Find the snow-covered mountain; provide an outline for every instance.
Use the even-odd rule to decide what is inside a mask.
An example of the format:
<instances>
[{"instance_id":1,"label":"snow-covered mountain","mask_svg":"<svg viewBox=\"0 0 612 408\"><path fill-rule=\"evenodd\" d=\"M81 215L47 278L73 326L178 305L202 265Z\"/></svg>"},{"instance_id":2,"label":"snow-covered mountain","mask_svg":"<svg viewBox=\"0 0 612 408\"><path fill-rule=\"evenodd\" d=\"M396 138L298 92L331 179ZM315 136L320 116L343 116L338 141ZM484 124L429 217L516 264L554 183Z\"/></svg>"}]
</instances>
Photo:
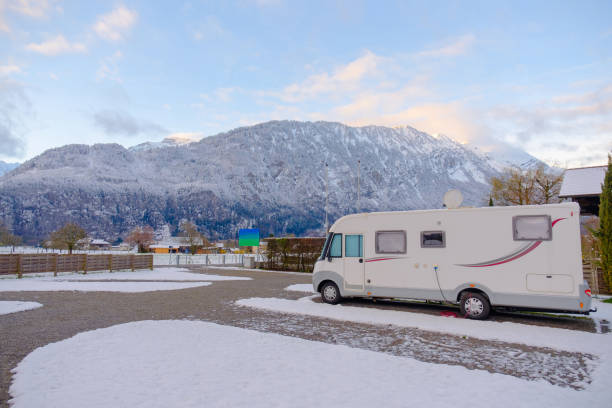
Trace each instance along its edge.
<instances>
[{"instance_id":1,"label":"snow-covered mountain","mask_svg":"<svg viewBox=\"0 0 612 408\"><path fill-rule=\"evenodd\" d=\"M20 163L15 163L0 161L0 176L12 170L20 165Z\"/></svg>"},{"instance_id":2,"label":"snow-covered mountain","mask_svg":"<svg viewBox=\"0 0 612 408\"><path fill-rule=\"evenodd\" d=\"M160 142L147 142L136 145L129 148L130 151L149 150L158 148L169 147L173 147L190 144L199 141L201 138L194 137L194 134L184 133L178 133L169 136L165 138Z\"/></svg>"},{"instance_id":3,"label":"snow-covered mountain","mask_svg":"<svg viewBox=\"0 0 612 408\"><path fill-rule=\"evenodd\" d=\"M212 238L235 236L239 228L252 226L261 228L263 234L292 232L298 235L322 232L325 209L325 163L328 164L330 220L355 211L399 210L441 207L443 194L452 187L462 190L467 205L482 205L488 200L489 178L499 174L499 165L489 158L444 136L434 137L410 127L390 128L376 126L350 127L339 123L317 122L274 121L237 129L191 143L127 149L117 144L69 145L49 150L25 163L0 180L0 220L31 241L39 240L69 220L80 224L95 236L111 240L124 235L136 225L148 224L155 228L169 223L174 229L183 218L193 221ZM358 171L360 175L360 209L357 208L357 183Z\"/></svg>"}]
</instances>

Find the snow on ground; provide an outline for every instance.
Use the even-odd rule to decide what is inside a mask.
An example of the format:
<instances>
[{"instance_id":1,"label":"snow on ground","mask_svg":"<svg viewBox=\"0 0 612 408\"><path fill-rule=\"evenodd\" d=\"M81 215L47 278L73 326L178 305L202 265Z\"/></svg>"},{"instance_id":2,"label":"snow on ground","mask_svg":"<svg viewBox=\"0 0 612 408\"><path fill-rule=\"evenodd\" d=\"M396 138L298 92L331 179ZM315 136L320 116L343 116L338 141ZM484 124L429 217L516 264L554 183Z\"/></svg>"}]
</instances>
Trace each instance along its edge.
<instances>
[{"instance_id":1,"label":"snow on ground","mask_svg":"<svg viewBox=\"0 0 612 408\"><path fill-rule=\"evenodd\" d=\"M61 280L79 281L92 280L138 280L161 281L215 281L238 280L253 280L249 277L224 276L220 275L195 273L190 272L186 269L176 268L158 268L153 270L147 270L116 272L105 272L99 273L95 272L91 272L86 275L73 273L73 274L59 276L56 278L45 279L54 281Z\"/></svg>"},{"instance_id":2,"label":"snow on ground","mask_svg":"<svg viewBox=\"0 0 612 408\"><path fill-rule=\"evenodd\" d=\"M197 321L139 321L81 333L71 338L36 349L15 368L11 392L13 408L78 406L97 407L115 406L134 407L271 407L309 407L321 405L362 407L384 405L390 407L421 406L485 407L543 407L604 406L609 399L610 376L597 376L584 392L563 388L540 381L528 381L509 376L455 366L426 363L412 359L348 347ZM511 393L512 398L500 398Z\"/></svg>"},{"instance_id":3,"label":"snow on ground","mask_svg":"<svg viewBox=\"0 0 612 408\"><path fill-rule=\"evenodd\" d=\"M193 273L181 268L158 268L153 270L147 270L115 272L91 272L86 275L79 273L63 273L54 278L52 273L39 274L34 276L26 275L20 280L14 275L0 279L0 292L5 291L101 291L124 292L141 292L182 289L210 285L210 281L241 280L252 280L252 278ZM94 282L98 281L109 281L116 280L141 281L139 282ZM184 281L185 283L169 281Z\"/></svg>"},{"instance_id":4,"label":"snow on ground","mask_svg":"<svg viewBox=\"0 0 612 408\"><path fill-rule=\"evenodd\" d=\"M0 301L0 315L8 314L23 311L34 309L44 306L37 302L15 301Z\"/></svg>"},{"instance_id":5,"label":"snow on ground","mask_svg":"<svg viewBox=\"0 0 612 408\"><path fill-rule=\"evenodd\" d=\"M95 271L89 272L85 275L80 272L67 272L59 273L57 277L54 277L52 272L36 274L25 274L22 279L34 279L47 278L42 280L52 281L67 280L75 281L76 280L139 280L162 281L212 281L235 280L252 280L252 278L246 277L225 276L210 274L192 273L188 269L180 268L156 268L152 270L122 271L113 272L107 271ZM15 274L0 276L0 281L4 279L18 279Z\"/></svg>"},{"instance_id":6,"label":"snow on ground","mask_svg":"<svg viewBox=\"0 0 612 408\"><path fill-rule=\"evenodd\" d=\"M215 265L213 266L208 266L212 269L233 270L249 271L260 272L277 273L297 275L308 275L312 276L312 272L304 272L286 271L268 270L264 269L250 268L246 268L238 266L221 266Z\"/></svg>"},{"instance_id":7,"label":"snow on ground","mask_svg":"<svg viewBox=\"0 0 612 408\"><path fill-rule=\"evenodd\" d=\"M294 291L308 293L315 293L312 284L294 284L285 288L286 291Z\"/></svg>"},{"instance_id":8,"label":"snow on ground","mask_svg":"<svg viewBox=\"0 0 612 408\"><path fill-rule=\"evenodd\" d=\"M325 304L313 302L310 296L297 300L273 298L255 298L243 299L236 301L238 305L279 312L300 314L360 323L383 325L394 325L402 327L409 327L457 335L463 335L486 340L498 340L508 342L522 343L528 345L599 354L604 350L612 359L612 335L595 334L572 330L544 327L508 322L478 321L467 319L437 316L417 313L391 310L382 310L373 308Z\"/></svg>"},{"instance_id":9,"label":"snow on ground","mask_svg":"<svg viewBox=\"0 0 612 408\"><path fill-rule=\"evenodd\" d=\"M190 283L174 282L80 282L58 281L51 281L36 279L6 279L0 281L0 292L23 291L76 291L93 292L98 291L135 293L183 289L211 285L211 282L194 282Z\"/></svg>"},{"instance_id":10,"label":"snow on ground","mask_svg":"<svg viewBox=\"0 0 612 408\"><path fill-rule=\"evenodd\" d=\"M597 308L597 312L591 314L592 318L604 319L611 323L612 323L612 303L606 303L601 300L597 299L593 299L593 306Z\"/></svg>"}]
</instances>

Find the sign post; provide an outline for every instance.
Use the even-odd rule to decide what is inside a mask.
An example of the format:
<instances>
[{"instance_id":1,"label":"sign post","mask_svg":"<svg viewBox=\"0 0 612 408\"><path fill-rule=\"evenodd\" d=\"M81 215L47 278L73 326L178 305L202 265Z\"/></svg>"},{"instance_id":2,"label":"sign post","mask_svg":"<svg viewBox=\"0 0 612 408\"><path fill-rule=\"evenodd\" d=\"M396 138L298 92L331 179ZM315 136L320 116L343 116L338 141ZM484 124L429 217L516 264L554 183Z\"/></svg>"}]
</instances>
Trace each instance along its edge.
<instances>
[{"instance_id":1,"label":"sign post","mask_svg":"<svg viewBox=\"0 0 612 408\"><path fill-rule=\"evenodd\" d=\"M239 229L239 246L259 247L259 242L260 236L259 229Z\"/></svg>"}]
</instances>

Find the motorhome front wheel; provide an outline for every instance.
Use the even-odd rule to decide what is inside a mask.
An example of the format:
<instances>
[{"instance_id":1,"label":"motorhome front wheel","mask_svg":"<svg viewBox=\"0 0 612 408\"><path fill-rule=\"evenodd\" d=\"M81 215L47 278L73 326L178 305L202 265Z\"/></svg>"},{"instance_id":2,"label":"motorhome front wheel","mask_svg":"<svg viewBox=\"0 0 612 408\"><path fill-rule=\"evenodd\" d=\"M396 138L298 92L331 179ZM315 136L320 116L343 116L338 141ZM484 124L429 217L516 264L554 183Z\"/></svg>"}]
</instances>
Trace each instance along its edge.
<instances>
[{"instance_id":1,"label":"motorhome front wheel","mask_svg":"<svg viewBox=\"0 0 612 408\"><path fill-rule=\"evenodd\" d=\"M487 318L490 312L490 305L486 297L479 293L470 292L466 292L462 294L460 302L460 309L461 315L471 319L479 320L483 320Z\"/></svg>"},{"instance_id":2,"label":"motorhome front wheel","mask_svg":"<svg viewBox=\"0 0 612 408\"><path fill-rule=\"evenodd\" d=\"M321 292L322 300L326 303L332 304L336 304L340 302L341 298L339 290L336 284L332 282L327 282L322 286Z\"/></svg>"}]
</instances>

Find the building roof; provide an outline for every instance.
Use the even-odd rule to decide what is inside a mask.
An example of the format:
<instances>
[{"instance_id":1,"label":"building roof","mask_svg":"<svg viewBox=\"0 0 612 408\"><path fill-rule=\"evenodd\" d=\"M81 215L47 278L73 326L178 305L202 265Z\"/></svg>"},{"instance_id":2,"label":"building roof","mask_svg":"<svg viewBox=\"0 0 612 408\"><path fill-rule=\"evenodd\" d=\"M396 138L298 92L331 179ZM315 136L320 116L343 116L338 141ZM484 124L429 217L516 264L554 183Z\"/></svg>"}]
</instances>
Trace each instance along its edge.
<instances>
[{"instance_id":1,"label":"building roof","mask_svg":"<svg viewBox=\"0 0 612 408\"><path fill-rule=\"evenodd\" d=\"M600 195L601 193L601 186L603 182L607 168L607 166L596 166L592 167L576 168L566 170L560 191L559 197L591 196Z\"/></svg>"},{"instance_id":2,"label":"building roof","mask_svg":"<svg viewBox=\"0 0 612 408\"><path fill-rule=\"evenodd\" d=\"M167 248L171 247L176 248L189 246L188 238L184 237L168 237L168 238L158 241L153 245L148 246L151 248ZM203 243L202 239L199 238L194 240L194 243L198 245L202 245Z\"/></svg>"},{"instance_id":3,"label":"building roof","mask_svg":"<svg viewBox=\"0 0 612 408\"><path fill-rule=\"evenodd\" d=\"M93 239L90 243L90 245L110 245L110 243L102 239Z\"/></svg>"}]
</instances>

